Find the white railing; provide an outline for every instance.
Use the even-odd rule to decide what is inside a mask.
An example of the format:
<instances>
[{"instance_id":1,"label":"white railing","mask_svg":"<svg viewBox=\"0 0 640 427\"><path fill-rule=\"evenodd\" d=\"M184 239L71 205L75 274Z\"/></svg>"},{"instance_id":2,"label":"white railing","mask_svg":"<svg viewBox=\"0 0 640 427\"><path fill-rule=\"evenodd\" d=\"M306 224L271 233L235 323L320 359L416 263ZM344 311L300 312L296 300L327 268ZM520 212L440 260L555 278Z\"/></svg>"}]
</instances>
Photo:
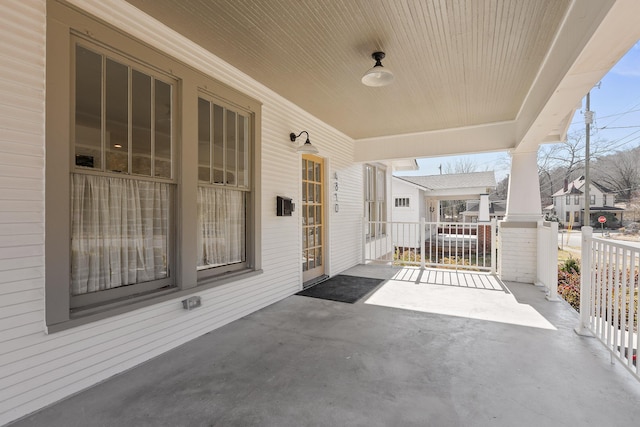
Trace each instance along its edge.
<instances>
[{"instance_id":1,"label":"white railing","mask_svg":"<svg viewBox=\"0 0 640 427\"><path fill-rule=\"evenodd\" d=\"M420 222L398 222L364 221L364 238L363 263L383 263L399 265L415 265L423 267L430 266L434 267L445 266L453 268L482 270L496 273L496 223L494 219L489 223L465 223L425 222L423 218ZM375 233L370 230L384 230L384 233Z\"/></svg>"},{"instance_id":2,"label":"white railing","mask_svg":"<svg viewBox=\"0 0 640 427\"><path fill-rule=\"evenodd\" d=\"M535 284L544 288L548 301L559 301L557 292L558 278L557 266L558 260L558 222L551 222L539 221L537 229L537 271Z\"/></svg>"},{"instance_id":3,"label":"white railing","mask_svg":"<svg viewBox=\"0 0 640 427\"><path fill-rule=\"evenodd\" d=\"M611 351L612 357L616 357L632 372L640 379L640 374L636 360L640 330L638 326L638 272L640 268L640 248L631 245L593 237L591 227L582 227L581 291L580 300L580 324L577 332L581 334L592 333Z\"/></svg>"}]
</instances>

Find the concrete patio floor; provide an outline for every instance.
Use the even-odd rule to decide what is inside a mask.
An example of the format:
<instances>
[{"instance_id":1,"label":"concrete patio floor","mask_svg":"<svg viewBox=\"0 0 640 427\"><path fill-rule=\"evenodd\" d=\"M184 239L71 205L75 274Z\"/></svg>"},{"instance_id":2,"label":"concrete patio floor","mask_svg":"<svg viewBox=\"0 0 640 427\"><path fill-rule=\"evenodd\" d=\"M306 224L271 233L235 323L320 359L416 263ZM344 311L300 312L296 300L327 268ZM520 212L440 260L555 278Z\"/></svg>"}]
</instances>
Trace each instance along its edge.
<instances>
[{"instance_id":1,"label":"concrete patio floor","mask_svg":"<svg viewBox=\"0 0 640 427\"><path fill-rule=\"evenodd\" d=\"M543 292L531 284L503 283L489 275L404 268L359 266L344 273L391 279L355 305L298 296L293 296L203 336L146 363L20 421L14 426L477 426L579 426L636 425L640 417L640 383L618 363L611 364L609 355L599 341L574 334L578 315L563 302L546 302Z\"/></svg>"}]
</instances>

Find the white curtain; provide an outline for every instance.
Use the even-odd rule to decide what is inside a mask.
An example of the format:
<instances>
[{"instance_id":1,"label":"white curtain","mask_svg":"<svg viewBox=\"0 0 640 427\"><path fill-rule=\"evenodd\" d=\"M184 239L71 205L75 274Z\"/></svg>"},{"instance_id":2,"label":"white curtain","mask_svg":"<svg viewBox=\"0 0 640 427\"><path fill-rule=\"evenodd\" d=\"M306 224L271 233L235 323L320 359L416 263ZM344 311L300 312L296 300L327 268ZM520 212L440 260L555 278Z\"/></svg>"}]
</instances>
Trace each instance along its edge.
<instances>
[{"instance_id":1,"label":"white curtain","mask_svg":"<svg viewBox=\"0 0 640 427\"><path fill-rule=\"evenodd\" d=\"M237 190L199 186L198 191L198 267L203 268L219 266L245 261L245 192Z\"/></svg>"},{"instance_id":2,"label":"white curtain","mask_svg":"<svg viewBox=\"0 0 640 427\"><path fill-rule=\"evenodd\" d=\"M72 175L72 231L71 235L72 257L72 295L79 295L168 277L168 258L170 191L169 184L129 179L77 174Z\"/></svg>"}]
</instances>

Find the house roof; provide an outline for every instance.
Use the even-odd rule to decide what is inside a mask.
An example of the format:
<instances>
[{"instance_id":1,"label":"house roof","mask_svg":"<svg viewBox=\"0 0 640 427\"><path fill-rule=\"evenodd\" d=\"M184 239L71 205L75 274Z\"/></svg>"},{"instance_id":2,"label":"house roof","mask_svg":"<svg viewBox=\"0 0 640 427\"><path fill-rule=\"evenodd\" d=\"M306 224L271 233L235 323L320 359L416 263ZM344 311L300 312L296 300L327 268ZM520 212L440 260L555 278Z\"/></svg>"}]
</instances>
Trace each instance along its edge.
<instances>
[{"instance_id":1,"label":"house roof","mask_svg":"<svg viewBox=\"0 0 640 427\"><path fill-rule=\"evenodd\" d=\"M580 176L575 180L567 184L567 189L562 188L552 195L552 197L557 197L567 195L580 195L584 193L583 189L585 182L585 176ZM592 181L591 185L595 187L600 191L605 194L611 193L611 191L605 187L601 185L596 182Z\"/></svg>"},{"instance_id":2,"label":"house roof","mask_svg":"<svg viewBox=\"0 0 640 427\"><path fill-rule=\"evenodd\" d=\"M426 1L280 0L261 1L249 0L125 0L132 6L141 10L230 64L215 77L224 83L233 81L227 76L241 72L265 86L240 88L260 100L273 92L305 111L284 133L306 129L306 113L355 140L353 160L363 162L481 152L513 150L523 152L534 151L540 143L562 141L577 105L590 88L640 39L640 1L593 1L555 0L480 2L473 0ZM377 50L387 53L382 64L395 73L395 81L387 87L366 87L360 82L361 75L375 64L370 55ZM135 35L145 41L155 36L142 30ZM190 53L198 61L197 51Z\"/></svg>"},{"instance_id":3,"label":"house roof","mask_svg":"<svg viewBox=\"0 0 640 427\"><path fill-rule=\"evenodd\" d=\"M486 171L484 172L478 172L451 174L430 175L420 176L404 176L399 178L420 186L428 190L441 190L460 189L483 188L496 188L495 171Z\"/></svg>"}]
</instances>

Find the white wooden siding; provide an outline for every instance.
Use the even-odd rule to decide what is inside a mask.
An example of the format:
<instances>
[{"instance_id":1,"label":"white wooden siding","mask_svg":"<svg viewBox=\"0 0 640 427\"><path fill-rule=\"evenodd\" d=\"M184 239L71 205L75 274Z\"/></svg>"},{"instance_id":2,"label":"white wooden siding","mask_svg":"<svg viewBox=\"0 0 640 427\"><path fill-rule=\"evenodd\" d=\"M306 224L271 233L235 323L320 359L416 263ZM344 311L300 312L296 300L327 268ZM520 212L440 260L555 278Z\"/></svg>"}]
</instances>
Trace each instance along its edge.
<instances>
[{"instance_id":1,"label":"white wooden siding","mask_svg":"<svg viewBox=\"0 0 640 427\"><path fill-rule=\"evenodd\" d=\"M196 293L202 297L202 308L189 312L183 310L179 299L168 301L54 334L47 335L44 320L44 78L46 0L6 0L0 4L0 426L97 383L205 333L295 293L301 286L301 239L299 210L291 217L276 217L275 200L277 195L292 197L297 204L300 200L300 156L287 136L291 131L309 130L312 141L327 160L329 179L337 171L339 178L339 213L329 209L330 274L335 274L358 263L361 257L362 183L362 166L352 164L353 146L352 141L213 56L119 0L84 0L71 2L91 13L263 103L262 127L262 252L264 273L248 279Z\"/></svg>"}]
</instances>

